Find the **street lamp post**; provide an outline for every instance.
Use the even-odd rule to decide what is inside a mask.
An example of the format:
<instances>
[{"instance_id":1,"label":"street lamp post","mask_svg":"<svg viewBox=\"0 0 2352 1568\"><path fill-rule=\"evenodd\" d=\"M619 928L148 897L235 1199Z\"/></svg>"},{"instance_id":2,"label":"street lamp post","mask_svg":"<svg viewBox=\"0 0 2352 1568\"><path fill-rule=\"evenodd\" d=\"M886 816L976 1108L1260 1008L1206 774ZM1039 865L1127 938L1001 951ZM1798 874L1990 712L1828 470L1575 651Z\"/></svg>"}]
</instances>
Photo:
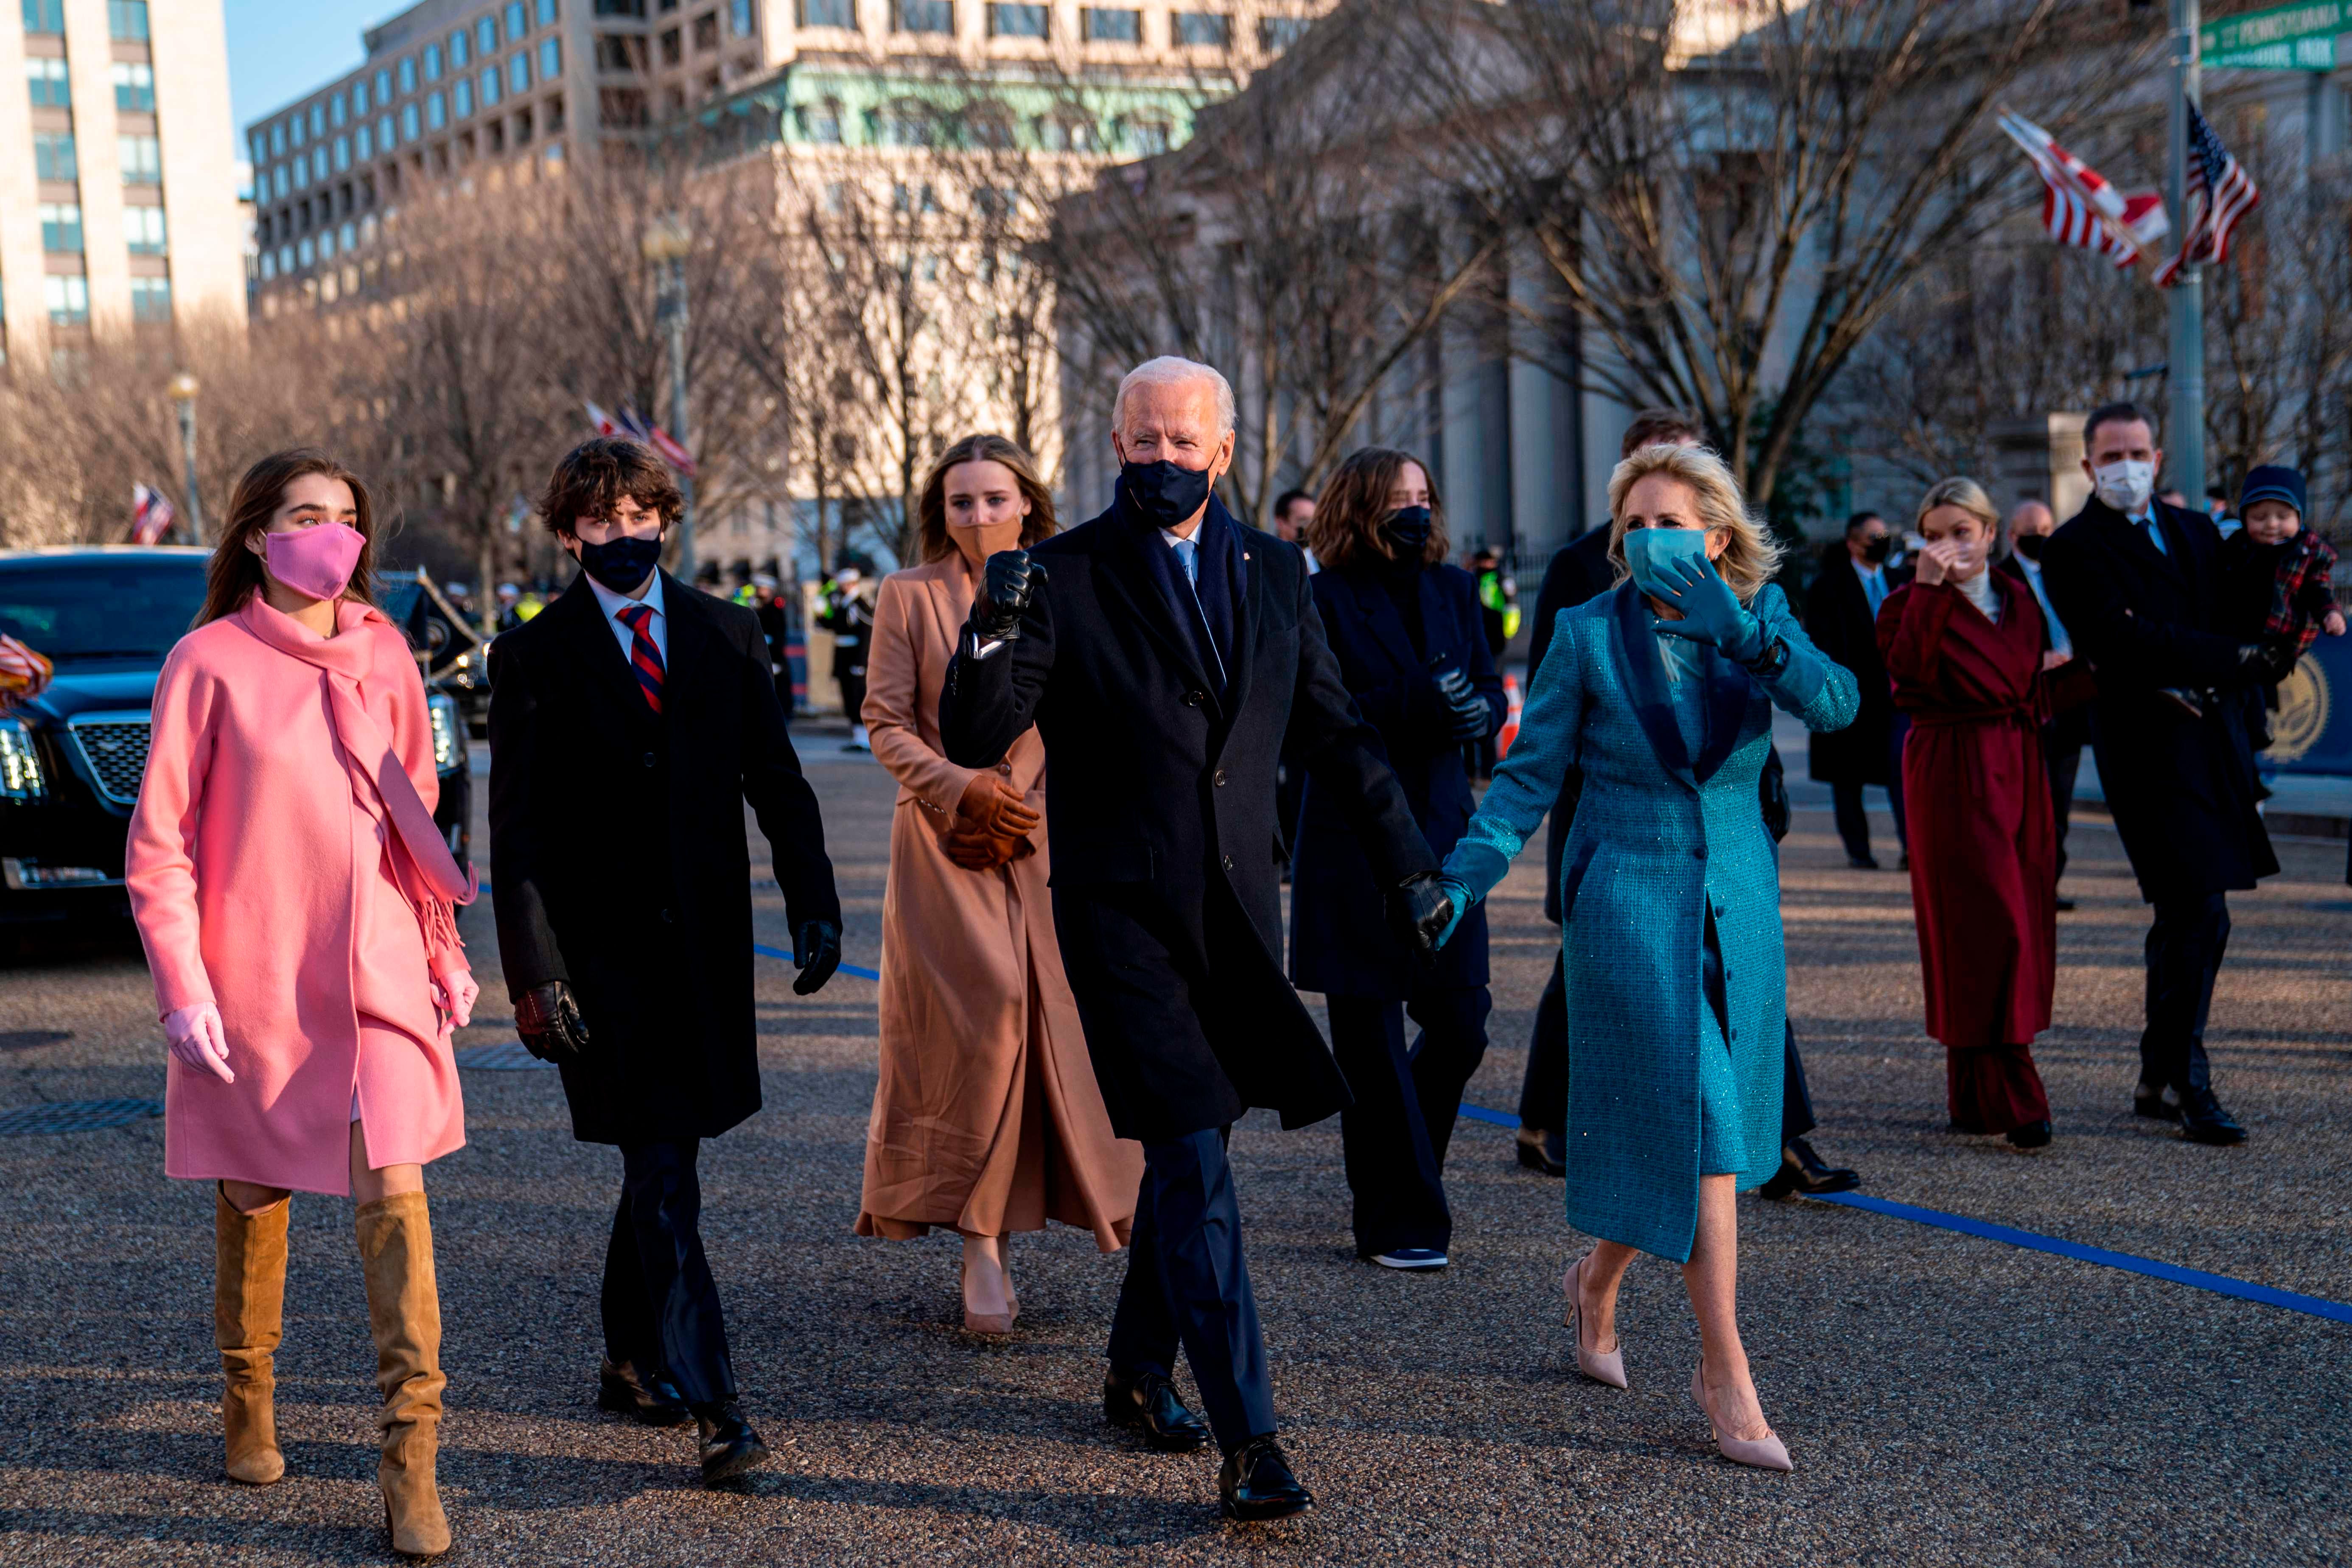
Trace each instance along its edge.
<instances>
[{"instance_id":1,"label":"street lamp post","mask_svg":"<svg viewBox=\"0 0 2352 1568\"><path fill-rule=\"evenodd\" d=\"M685 345L689 304L683 260L692 247L691 230L683 216L673 214L649 223L641 243L642 253L656 270L657 321L665 328L667 342L671 396L670 434L681 447L688 447L688 394ZM683 500L677 573L686 582L693 583L696 565L696 507L694 477L682 473L678 476Z\"/></svg>"},{"instance_id":2,"label":"street lamp post","mask_svg":"<svg viewBox=\"0 0 2352 1568\"><path fill-rule=\"evenodd\" d=\"M2201 265L2184 265L2171 291L2168 365L2170 423L2167 465L2173 482L2193 508L2204 506L2204 336ZM2170 0L2174 79L2170 106L2168 196L2176 234L2189 234L2188 163L2190 156L2188 110L2201 98L2199 38L2201 17L2200 0Z\"/></svg>"},{"instance_id":3,"label":"street lamp post","mask_svg":"<svg viewBox=\"0 0 2352 1568\"><path fill-rule=\"evenodd\" d=\"M195 404L200 386L195 376L184 370L172 376L166 391L175 405L183 447L184 498L187 510L187 521L195 543L202 545L206 542L197 475Z\"/></svg>"}]
</instances>

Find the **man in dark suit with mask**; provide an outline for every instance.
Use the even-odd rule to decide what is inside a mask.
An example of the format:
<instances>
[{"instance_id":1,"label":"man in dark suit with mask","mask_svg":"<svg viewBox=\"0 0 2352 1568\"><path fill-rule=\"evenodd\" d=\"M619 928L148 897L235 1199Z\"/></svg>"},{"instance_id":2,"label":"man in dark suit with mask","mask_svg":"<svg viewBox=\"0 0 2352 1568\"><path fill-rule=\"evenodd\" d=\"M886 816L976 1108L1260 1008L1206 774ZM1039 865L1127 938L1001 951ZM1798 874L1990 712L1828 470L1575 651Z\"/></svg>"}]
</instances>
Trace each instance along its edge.
<instances>
[{"instance_id":1,"label":"man in dark suit with mask","mask_svg":"<svg viewBox=\"0 0 2352 1568\"><path fill-rule=\"evenodd\" d=\"M1127 1275L1109 1340L1106 1416L1164 1449L1193 1448L1213 1433L1223 1452L1220 1503L1229 1517L1278 1518L1310 1503L1277 1443L1271 1384L1243 1251L1224 1134L1248 1107L1275 1108L1288 1129L1326 1118L1349 1102L1344 1078L1283 971L1275 769L1284 748L1345 803L1394 913L1406 925L1434 910L1436 861L1349 695L1318 620L1299 550L1234 521L1211 493L1234 454L1234 399L1224 378L1208 366L1166 357L1138 367L1119 385L1112 440L1122 468L1110 510L1033 549L992 555L941 695L941 735L949 758L962 766L991 766L1034 721L1046 741L1055 913L1063 956L1114 1130L1144 1144L1145 1167ZM1208 1431L1175 1398L1169 1378L1180 1342L1200 1386Z\"/></svg>"},{"instance_id":2,"label":"man in dark suit with mask","mask_svg":"<svg viewBox=\"0 0 2352 1568\"><path fill-rule=\"evenodd\" d=\"M2254 799L2252 757L2241 695L2248 686L2282 679L2293 663L2293 647L2239 643L2218 629L2219 531L2207 515L2152 499L2162 459L2149 420L2132 405L2119 402L2094 411L2084 428L2084 465L2095 494L2041 550L2044 585L2079 657L2089 660L2096 679L2090 730L2102 792L2154 919L2146 942L2146 1016L2134 1110L2142 1116L2179 1121L2185 1139L2205 1144L2239 1144L2247 1135L2215 1097L2202 1036L2231 927L2225 896L2279 870Z\"/></svg>"}]
</instances>

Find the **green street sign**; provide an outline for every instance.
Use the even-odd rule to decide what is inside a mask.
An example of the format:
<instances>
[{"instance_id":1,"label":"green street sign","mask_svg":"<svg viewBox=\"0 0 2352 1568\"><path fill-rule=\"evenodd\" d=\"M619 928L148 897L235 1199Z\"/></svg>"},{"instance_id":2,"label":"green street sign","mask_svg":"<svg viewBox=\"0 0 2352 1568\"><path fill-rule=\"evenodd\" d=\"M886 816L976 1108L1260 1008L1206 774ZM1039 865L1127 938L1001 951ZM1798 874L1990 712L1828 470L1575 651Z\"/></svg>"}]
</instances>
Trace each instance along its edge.
<instances>
[{"instance_id":1,"label":"green street sign","mask_svg":"<svg viewBox=\"0 0 2352 1568\"><path fill-rule=\"evenodd\" d=\"M2332 39L2338 34L2352 29L2352 0L2299 0L2295 3L2234 16L2200 28L2200 54L2206 64L2232 65L2242 62L2219 58L2311 38L2331 39L2329 64L2333 61ZM2258 64L2265 68L2278 68L2265 59ZM2285 68L2318 68L2296 66Z\"/></svg>"},{"instance_id":2,"label":"green street sign","mask_svg":"<svg viewBox=\"0 0 2352 1568\"><path fill-rule=\"evenodd\" d=\"M2306 36L2288 41L2205 55L2200 63L2210 68L2244 68L2331 72L2336 66L2336 36L2331 34L2314 37Z\"/></svg>"}]
</instances>

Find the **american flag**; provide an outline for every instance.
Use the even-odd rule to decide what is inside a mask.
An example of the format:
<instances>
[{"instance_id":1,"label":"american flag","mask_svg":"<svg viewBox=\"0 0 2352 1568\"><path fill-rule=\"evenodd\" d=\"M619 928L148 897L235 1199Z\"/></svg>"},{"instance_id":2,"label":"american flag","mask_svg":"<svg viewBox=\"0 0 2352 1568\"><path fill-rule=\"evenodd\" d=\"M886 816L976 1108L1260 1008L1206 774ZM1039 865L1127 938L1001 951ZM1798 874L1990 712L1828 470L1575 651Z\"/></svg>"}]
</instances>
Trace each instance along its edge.
<instances>
[{"instance_id":1,"label":"american flag","mask_svg":"<svg viewBox=\"0 0 2352 1568\"><path fill-rule=\"evenodd\" d=\"M594 402L585 402L585 407L591 423L599 437L613 437L625 434L624 427Z\"/></svg>"},{"instance_id":2,"label":"american flag","mask_svg":"<svg viewBox=\"0 0 2352 1568\"><path fill-rule=\"evenodd\" d=\"M152 546L169 531L175 519L174 510L161 493L142 484L134 484L134 509L131 522L131 542L138 545Z\"/></svg>"},{"instance_id":3,"label":"american flag","mask_svg":"<svg viewBox=\"0 0 2352 1568\"><path fill-rule=\"evenodd\" d=\"M2260 202L2260 192L2249 174L2221 142L2194 105L2188 105L2189 157L2185 198L2202 198L2180 250L2158 268L2152 280L2159 286L2172 286L2187 265L2200 262L2226 263L2230 237L2236 224Z\"/></svg>"},{"instance_id":4,"label":"american flag","mask_svg":"<svg viewBox=\"0 0 2352 1568\"><path fill-rule=\"evenodd\" d=\"M2045 229L2063 244L2085 247L2116 258L2118 267L2126 267L2138 258L2140 248L2168 231L2161 202L2153 192L2120 194L2095 169L2059 144L2048 132L2018 115L2003 113L1998 121L2000 129L2025 152L2046 187L2042 216Z\"/></svg>"},{"instance_id":5,"label":"american flag","mask_svg":"<svg viewBox=\"0 0 2352 1568\"><path fill-rule=\"evenodd\" d=\"M688 450L659 426L647 419L632 405L624 405L620 418L628 434L652 447L679 473L689 478L695 477L697 470L695 460Z\"/></svg>"}]
</instances>

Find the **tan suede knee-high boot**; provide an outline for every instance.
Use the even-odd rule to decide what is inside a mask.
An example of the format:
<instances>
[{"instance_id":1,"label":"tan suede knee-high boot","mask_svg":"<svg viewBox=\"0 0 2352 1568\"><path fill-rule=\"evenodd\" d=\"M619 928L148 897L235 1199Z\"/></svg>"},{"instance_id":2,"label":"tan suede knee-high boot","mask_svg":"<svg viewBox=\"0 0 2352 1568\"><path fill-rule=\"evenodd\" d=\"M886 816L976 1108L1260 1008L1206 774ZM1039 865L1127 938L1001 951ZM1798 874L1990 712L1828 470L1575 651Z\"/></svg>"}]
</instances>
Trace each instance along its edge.
<instances>
[{"instance_id":1,"label":"tan suede knee-high boot","mask_svg":"<svg viewBox=\"0 0 2352 1568\"><path fill-rule=\"evenodd\" d=\"M380 1359L376 1383L384 1401L379 1419L382 1439L379 1476L394 1552L425 1557L446 1551L452 1540L436 1483L436 1454L445 1379L438 1364L440 1325L426 1195L419 1192L394 1194L358 1207L354 1223L365 1279L373 1337Z\"/></svg>"},{"instance_id":2,"label":"tan suede knee-high boot","mask_svg":"<svg viewBox=\"0 0 2352 1568\"><path fill-rule=\"evenodd\" d=\"M274 1351L280 1342L290 1196L248 1216L236 1209L215 1184L215 1332L225 1376L223 1401L226 1475L240 1482L262 1486L280 1479L285 1468L274 1425Z\"/></svg>"}]
</instances>

